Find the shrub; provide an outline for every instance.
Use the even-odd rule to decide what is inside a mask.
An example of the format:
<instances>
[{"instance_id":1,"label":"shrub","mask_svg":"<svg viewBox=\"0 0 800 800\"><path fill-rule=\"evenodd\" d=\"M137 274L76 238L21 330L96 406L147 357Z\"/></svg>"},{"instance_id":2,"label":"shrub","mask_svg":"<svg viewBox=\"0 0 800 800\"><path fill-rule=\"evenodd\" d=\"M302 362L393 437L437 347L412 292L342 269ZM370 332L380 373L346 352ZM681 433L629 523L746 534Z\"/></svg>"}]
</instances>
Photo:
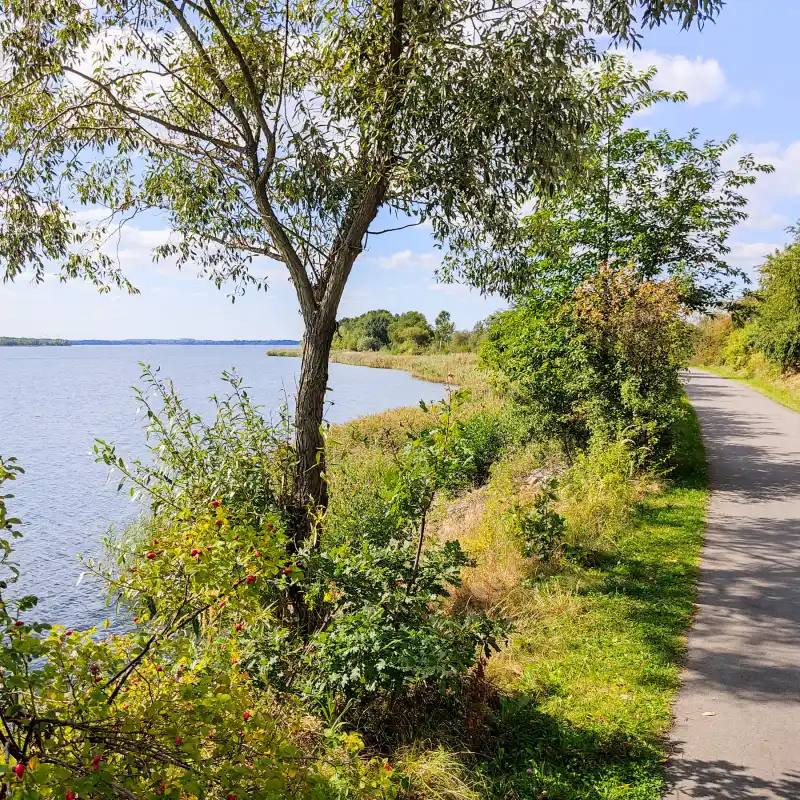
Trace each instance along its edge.
<instances>
[{"instance_id":1,"label":"shrub","mask_svg":"<svg viewBox=\"0 0 800 800\"><path fill-rule=\"evenodd\" d=\"M760 307L756 338L758 346L768 359L783 370L800 369L800 240L796 242L768 257L761 269L761 291L762 303Z\"/></svg>"},{"instance_id":2,"label":"shrub","mask_svg":"<svg viewBox=\"0 0 800 800\"><path fill-rule=\"evenodd\" d=\"M378 351L381 347L381 343L378 339L368 336L363 336L358 341L355 348L358 351L366 352L367 351Z\"/></svg>"},{"instance_id":3,"label":"shrub","mask_svg":"<svg viewBox=\"0 0 800 800\"><path fill-rule=\"evenodd\" d=\"M736 328L732 330L721 352L719 363L737 370L745 370L748 366L757 345L758 332L755 325L751 325L741 328Z\"/></svg>"},{"instance_id":4,"label":"shrub","mask_svg":"<svg viewBox=\"0 0 800 800\"><path fill-rule=\"evenodd\" d=\"M445 615L444 602L450 588L457 587L461 570L471 563L456 542L424 548L426 516L437 493L457 485L474 471L474 457L456 416L465 392L454 392L445 403L422 407L429 421L420 435L410 440L385 478L383 490L355 504L369 513L359 526L358 515L347 517L348 530L331 530L327 517L320 520L321 538L298 551L287 531L281 487L289 484L292 464L285 418L273 427L259 415L238 381L227 378L234 389L230 397L217 403L217 419L208 425L186 409L170 385L164 385L149 368L144 368L149 389L140 398L146 410L152 461L126 464L110 445L98 444L98 458L122 471L122 476L151 497L152 560L142 560L140 537L131 535L112 545L118 568L111 578L115 592L143 618L185 606L187 597L209 609L216 609L222 589L236 590L227 607L236 634L233 656L266 686L307 699L331 696L336 703L429 680L437 683L466 672L480 652L495 646L501 627L481 617ZM265 483L252 497L242 497L243 487L252 486L260 473ZM208 497L210 486L233 503ZM257 454L251 452L254 442L265 448ZM159 399L164 412L155 408L153 398Z\"/></svg>"},{"instance_id":5,"label":"shrub","mask_svg":"<svg viewBox=\"0 0 800 800\"><path fill-rule=\"evenodd\" d=\"M533 432L541 436L558 438L569 453L586 443L589 435L587 424L580 407L583 399L589 393L591 385L582 338L568 308L550 302L528 301L507 312L495 316L480 351L482 365L492 371L500 391L511 393L513 400L528 409Z\"/></svg>"},{"instance_id":6,"label":"shrub","mask_svg":"<svg viewBox=\"0 0 800 800\"><path fill-rule=\"evenodd\" d=\"M569 302L558 304L551 301L531 300L496 318L481 352L483 361L529 410L542 434L559 437L568 453L585 446L593 435L611 441L623 435L631 440L643 459L663 460L669 429L682 412L679 373L689 356L689 331L684 322L678 287L674 281L643 282L631 268L603 267L578 288Z\"/></svg>"},{"instance_id":7,"label":"shrub","mask_svg":"<svg viewBox=\"0 0 800 800\"><path fill-rule=\"evenodd\" d=\"M723 361L723 351L733 330L733 323L730 314L720 314L718 315L705 317L694 327L692 344L693 348L692 361L699 365L721 365Z\"/></svg>"},{"instance_id":8,"label":"shrub","mask_svg":"<svg viewBox=\"0 0 800 800\"><path fill-rule=\"evenodd\" d=\"M529 558L534 558L541 562L553 561L557 557L564 541L564 518L554 510L553 505L557 498L555 481L552 481L543 486L535 498L531 507L527 508L517 505L512 510L511 516L520 542L523 555Z\"/></svg>"},{"instance_id":9,"label":"shrub","mask_svg":"<svg viewBox=\"0 0 800 800\"><path fill-rule=\"evenodd\" d=\"M299 710L259 688L237 662L239 630L263 613L257 582L238 581L234 553L249 549L239 538L229 542L228 520L221 506L205 514L211 524L193 523L189 541L151 543L152 550L135 554L129 566L114 575L91 563L87 564L108 582L110 600L120 596L138 610L130 634L107 636L96 630L74 631L33 621L36 597L4 598L0 606L0 710L6 754L2 772L2 795L22 798L85 797L113 798L201 796L211 798L333 798L353 795L366 798L391 797L395 780L379 763L359 760L360 740L340 730L325 738L306 736L301 746L294 733L302 726ZM7 513L8 494L0 497L0 531L9 536L0 540L3 591L17 580L11 540L18 537L18 521ZM207 542L214 541L215 556L190 557L187 551L201 531ZM0 488L22 472L13 460L0 461Z\"/></svg>"}]
</instances>

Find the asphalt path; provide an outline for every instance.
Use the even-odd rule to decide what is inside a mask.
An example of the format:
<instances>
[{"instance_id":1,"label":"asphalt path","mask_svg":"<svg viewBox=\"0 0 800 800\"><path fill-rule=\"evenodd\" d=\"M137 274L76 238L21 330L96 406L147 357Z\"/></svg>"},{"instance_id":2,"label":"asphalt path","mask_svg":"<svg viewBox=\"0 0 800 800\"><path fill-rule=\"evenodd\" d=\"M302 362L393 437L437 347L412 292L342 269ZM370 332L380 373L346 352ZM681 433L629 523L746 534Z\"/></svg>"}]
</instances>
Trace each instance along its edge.
<instances>
[{"instance_id":1,"label":"asphalt path","mask_svg":"<svg viewBox=\"0 0 800 800\"><path fill-rule=\"evenodd\" d=\"M705 546L702 553L697 615L689 637L685 672L676 706L668 774L671 781L670 800L693 798L775 798L800 800L800 415L778 404L742 384L693 370L685 389L698 414L709 465L711 493Z\"/></svg>"}]
</instances>

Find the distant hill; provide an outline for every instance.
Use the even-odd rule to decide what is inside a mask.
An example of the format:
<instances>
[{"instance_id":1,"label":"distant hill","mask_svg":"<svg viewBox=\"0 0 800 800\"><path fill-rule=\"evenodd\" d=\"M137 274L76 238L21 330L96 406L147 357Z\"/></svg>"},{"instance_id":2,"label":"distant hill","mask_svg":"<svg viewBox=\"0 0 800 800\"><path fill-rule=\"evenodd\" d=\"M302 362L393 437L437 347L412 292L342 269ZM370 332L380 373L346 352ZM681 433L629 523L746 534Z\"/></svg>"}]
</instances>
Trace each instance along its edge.
<instances>
[{"instance_id":1,"label":"distant hill","mask_svg":"<svg viewBox=\"0 0 800 800\"><path fill-rule=\"evenodd\" d=\"M69 340L59 339L33 338L7 337L0 337L0 346L70 346Z\"/></svg>"},{"instance_id":2,"label":"distant hill","mask_svg":"<svg viewBox=\"0 0 800 800\"><path fill-rule=\"evenodd\" d=\"M182 338L180 339L132 339L116 340L96 339L70 340L67 344L78 345L184 345L188 346L203 345L263 345L300 346L299 340L238 340L202 340Z\"/></svg>"}]
</instances>

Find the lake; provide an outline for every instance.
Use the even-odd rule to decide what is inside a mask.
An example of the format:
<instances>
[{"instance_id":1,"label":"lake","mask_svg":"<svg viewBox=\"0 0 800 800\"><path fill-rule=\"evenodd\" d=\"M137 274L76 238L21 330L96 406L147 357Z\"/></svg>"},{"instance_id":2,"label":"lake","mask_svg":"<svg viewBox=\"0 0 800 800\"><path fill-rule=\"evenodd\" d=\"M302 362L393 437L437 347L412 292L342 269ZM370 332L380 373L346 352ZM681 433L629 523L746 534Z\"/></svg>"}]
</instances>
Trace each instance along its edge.
<instances>
[{"instance_id":1,"label":"lake","mask_svg":"<svg viewBox=\"0 0 800 800\"><path fill-rule=\"evenodd\" d=\"M100 539L112 525L121 526L141 512L125 491L116 493L117 482L108 483L106 466L95 462L92 448L95 437L115 442L122 457L145 455L144 439L131 386L140 385L140 362L161 367L163 377L171 378L190 407L201 414L210 408L209 395L225 391L220 372L235 367L249 388L252 399L264 408L265 415L280 406L284 395L293 396L300 359L289 357L266 357L264 346L130 346L0 347L0 455L15 456L26 471L16 482L6 485L16 498L10 501L11 515L22 518L24 538L16 543L16 559L23 573L19 589L39 596L39 608L29 615L41 621L56 622L72 627L89 627L110 614L98 589L85 583L75 586L81 572L76 554L91 555L101 552ZM440 387L413 378L404 372L331 364L327 419L334 423L441 396Z\"/></svg>"}]
</instances>

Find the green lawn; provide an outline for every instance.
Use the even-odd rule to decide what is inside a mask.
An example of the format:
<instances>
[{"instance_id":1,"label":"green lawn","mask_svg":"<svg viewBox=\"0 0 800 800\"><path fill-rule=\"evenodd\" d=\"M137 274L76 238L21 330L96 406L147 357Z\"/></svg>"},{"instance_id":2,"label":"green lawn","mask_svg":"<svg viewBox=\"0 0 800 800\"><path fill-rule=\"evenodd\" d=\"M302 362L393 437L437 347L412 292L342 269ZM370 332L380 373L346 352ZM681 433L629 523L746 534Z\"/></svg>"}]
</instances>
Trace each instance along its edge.
<instances>
[{"instance_id":1,"label":"green lawn","mask_svg":"<svg viewBox=\"0 0 800 800\"><path fill-rule=\"evenodd\" d=\"M671 724L671 705L678 687L686 632L692 618L700 550L703 539L707 490L706 470L697 421L692 412L684 422L681 470L665 490L645 497L633 526L619 537L613 556L586 571L572 612L543 617L537 625L521 632L515 647L531 656L526 660L516 695L502 703L497 722L497 752L487 766L494 798L630 798L655 800L663 795L664 736Z\"/></svg>"}]
</instances>

